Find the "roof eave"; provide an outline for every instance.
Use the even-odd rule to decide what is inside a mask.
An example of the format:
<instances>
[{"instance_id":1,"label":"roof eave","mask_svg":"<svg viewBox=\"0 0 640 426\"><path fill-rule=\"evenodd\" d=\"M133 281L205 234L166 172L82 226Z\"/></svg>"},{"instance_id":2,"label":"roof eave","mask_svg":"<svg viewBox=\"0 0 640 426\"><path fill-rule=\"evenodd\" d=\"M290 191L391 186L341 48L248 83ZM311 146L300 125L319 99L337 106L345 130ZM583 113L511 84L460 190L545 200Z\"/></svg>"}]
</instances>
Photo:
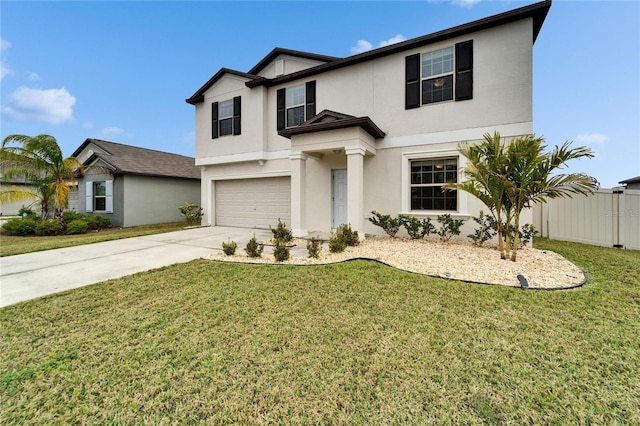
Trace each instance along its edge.
<instances>
[{"instance_id":1,"label":"roof eave","mask_svg":"<svg viewBox=\"0 0 640 426\"><path fill-rule=\"evenodd\" d=\"M262 85L269 87L289 82L301 78L379 58L456 37L472 33L527 18L533 18L533 28L532 41L535 42L550 8L552 4L551 0L544 1L464 24L447 29L366 52L320 65L293 73L271 79L261 77L245 83L247 87L252 88Z\"/></svg>"},{"instance_id":2,"label":"roof eave","mask_svg":"<svg viewBox=\"0 0 640 426\"><path fill-rule=\"evenodd\" d=\"M304 125L280 131L277 133L281 136L291 139L292 136L311 133L355 127L360 127L375 139L382 139L386 134L368 117L355 117L346 119L322 123Z\"/></svg>"},{"instance_id":3,"label":"roof eave","mask_svg":"<svg viewBox=\"0 0 640 426\"><path fill-rule=\"evenodd\" d=\"M193 105L204 101L204 93L214 84L221 78L226 74L230 74L249 79L250 80L261 78L257 76L250 73L246 73L239 71L227 68L222 68L215 74L199 89L189 98L185 99L185 103L186 102Z\"/></svg>"}]
</instances>

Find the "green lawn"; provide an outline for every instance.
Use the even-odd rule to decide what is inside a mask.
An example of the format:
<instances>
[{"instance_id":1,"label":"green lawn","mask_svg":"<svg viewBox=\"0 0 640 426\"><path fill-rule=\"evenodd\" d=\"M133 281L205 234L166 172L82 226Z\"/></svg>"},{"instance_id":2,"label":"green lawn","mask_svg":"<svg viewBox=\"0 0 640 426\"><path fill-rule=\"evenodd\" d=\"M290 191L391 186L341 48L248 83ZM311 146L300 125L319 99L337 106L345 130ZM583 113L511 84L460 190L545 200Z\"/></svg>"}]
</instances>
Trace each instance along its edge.
<instances>
[{"instance_id":1,"label":"green lawn","mask_svg":"<svg viewBox=\"0 0 640 426\"><path fill-rule=\"evenodd\" d=\"M184 221L183 222L170 223L120 228L109 228L78 235L48 236L11 236L0 233L0 256L6 256L80 245L106 241L165 232L169 232L183 229L185 225Z\"/></svg>"},{"instance_id":2,"label":"green lawn","mask_svg":"<svg viewBox=\"0 0 640 426\"><path fill-rule=\"evenodd\" d=\"M640 424L640 253L536 239L536 247L560 252L583 268L591 281L577 290L537 291L460 283L406 273L369 261L311 267L273 266L219 263L197 260L0 309L0 424L348 424Z\"/></svg>"}]
</instances>

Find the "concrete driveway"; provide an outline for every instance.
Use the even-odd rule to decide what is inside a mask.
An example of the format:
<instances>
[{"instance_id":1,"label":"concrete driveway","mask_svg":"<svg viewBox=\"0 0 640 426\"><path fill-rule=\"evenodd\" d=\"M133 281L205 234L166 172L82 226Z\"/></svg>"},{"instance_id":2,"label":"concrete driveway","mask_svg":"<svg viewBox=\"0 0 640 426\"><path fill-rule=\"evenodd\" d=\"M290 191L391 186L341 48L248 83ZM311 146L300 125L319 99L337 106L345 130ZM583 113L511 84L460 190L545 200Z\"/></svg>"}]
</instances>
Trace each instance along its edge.
<instances>
[{"instance_id":1,"label":"concrete driveway","mask_svg":"<svg viewBox=\"0 0 640 426\"><path fill-rule=\"evenodd\" d=\"M6 306L47 295L173 264L187 262L215 252L221 252L222 242L230 239L238 243L238 251L242 249L254 234L259 241L271 238L272 234L269 230L223 227L202 227L167 233L111 241L0 258L0 307Z\"/></svg>"}]
</instances>

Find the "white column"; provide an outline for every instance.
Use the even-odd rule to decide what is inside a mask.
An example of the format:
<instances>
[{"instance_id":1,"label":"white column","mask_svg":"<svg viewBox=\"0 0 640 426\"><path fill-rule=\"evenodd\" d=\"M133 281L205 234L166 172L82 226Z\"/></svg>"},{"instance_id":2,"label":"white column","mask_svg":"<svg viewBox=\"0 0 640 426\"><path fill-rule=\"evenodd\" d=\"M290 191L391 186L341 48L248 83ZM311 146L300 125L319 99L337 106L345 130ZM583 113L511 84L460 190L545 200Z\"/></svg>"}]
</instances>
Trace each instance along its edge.
<instances>
[{"instance_id":1,"label":"white column","mask_svg":"<svg viewBox=\"0 0 640 426\"><path fill-rule=\"evenodd\" d=\"M294 237L302 237L308 235L306 224L306 165L307 155L301 152L295 152L290 155L291 165L291 228Z\"/></svg>"},{"instance_id":2,"label":"white column","mask_svg":"<svg viewBox=\"0 0 640 426\"><path fill-rule=\"evenodd\" d=\"M358 232L360 240L364 240L364 161L365 149L361 147L358 146L354 147L346 147L345 152L347 156L347 219L352 229Z\"/></svg>"}]
</instances>

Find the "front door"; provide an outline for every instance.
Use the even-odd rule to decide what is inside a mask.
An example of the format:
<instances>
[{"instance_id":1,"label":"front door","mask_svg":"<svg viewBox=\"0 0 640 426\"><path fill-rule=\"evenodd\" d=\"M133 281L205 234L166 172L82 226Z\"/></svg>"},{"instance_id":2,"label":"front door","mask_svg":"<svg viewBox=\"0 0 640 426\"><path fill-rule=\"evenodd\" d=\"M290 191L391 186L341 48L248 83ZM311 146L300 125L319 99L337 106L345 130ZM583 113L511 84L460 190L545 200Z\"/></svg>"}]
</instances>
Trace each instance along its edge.
<instances>
[{"instance_id":1,"label":"front door","mask_svg":"<svg viewBox=\"0 0 640 426\"><path fill-rule=\"evenodd\" d=\"M337 229L339 225L347 223L347 169L336 169L332 171L332 228Z\"/></svg>"}]
</instances>

